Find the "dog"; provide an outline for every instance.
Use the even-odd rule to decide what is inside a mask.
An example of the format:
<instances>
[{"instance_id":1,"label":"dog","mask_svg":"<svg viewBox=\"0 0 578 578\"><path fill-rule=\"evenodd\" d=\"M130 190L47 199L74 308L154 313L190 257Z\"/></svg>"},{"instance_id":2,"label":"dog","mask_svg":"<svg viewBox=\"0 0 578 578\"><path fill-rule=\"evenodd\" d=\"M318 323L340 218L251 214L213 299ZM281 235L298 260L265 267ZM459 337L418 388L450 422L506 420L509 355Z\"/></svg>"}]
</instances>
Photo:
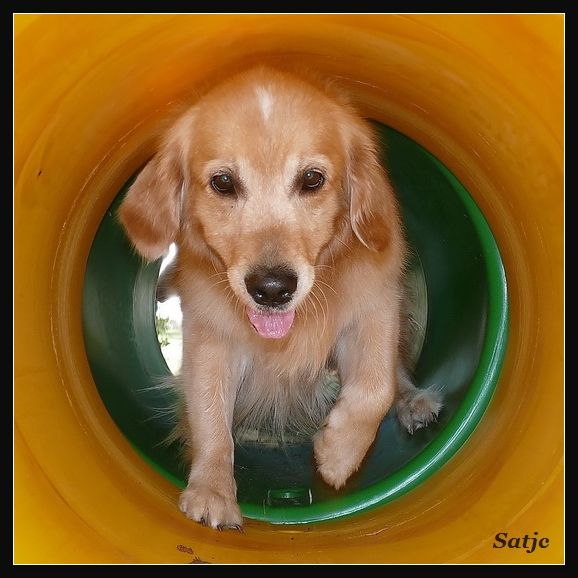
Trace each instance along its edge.
<instances>
[{"instance_id":1,"label":"dog","mask_svg":"<svg viewBox=\"0 0 578 578\"><path fill-rule=\"evenodd\" d=\"M169 273L181 299L183 314L183 362L181 387L193 453L187 488L181 493L179 507L187 517L216 529L242 528L243 519L237 503L233 465L234 429L266 428L282 436L290 431L313 430L314 455L319 473L325 482L338 490L360 466L385 415L395 403L399 419L410 432L435 420L442 406L439 393L416 389L404 368L401 348L404 265L407 253L396 195L380 160L379 148L371 127L332 84L272 68L258 67L233 75L206 91L164 134L155 156L142 170L119 208L119 219L137 252L149 262L160 258L174 241L178 247L178 263ZM327 393L325 375L334 367L342 384L338 393Z\"/></svg>"}]
</instances>

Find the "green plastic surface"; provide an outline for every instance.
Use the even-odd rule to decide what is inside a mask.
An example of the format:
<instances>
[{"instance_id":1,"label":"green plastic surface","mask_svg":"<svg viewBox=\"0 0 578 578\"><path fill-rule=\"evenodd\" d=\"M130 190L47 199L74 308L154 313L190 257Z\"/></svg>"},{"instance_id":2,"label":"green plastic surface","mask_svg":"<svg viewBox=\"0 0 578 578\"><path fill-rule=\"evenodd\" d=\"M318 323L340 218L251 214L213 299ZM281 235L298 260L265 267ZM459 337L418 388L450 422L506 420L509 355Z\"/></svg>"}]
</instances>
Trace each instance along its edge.
<instances>
[{"instance_id":1,"label":"green plastic surface","mask_svg":"<svg viewBox=\"0 0 578 578\"><path fill-rule=\"evenodd\" d=\"M485 219L466 190L440 162L412 140L387 127L376 125L383 142L384 158L401 203L407 236L414 251L414 265L422 269L427 290L427 329L414 376L419 387L442 387L445 406L437 422L411 436L399 426L393 410L383 421L376 440L359 472L338 492L327 487L315 472L311 443L280 446L247 443L236 447L235 468L239 500L245 516L277 523L306 523L344 516L386 503L405 493L438 470L459 450L481 419L495 389L507 342L507 286L499 251ZM160 263L145 265L132 249L114 215L130 183L126 185L107 212L95 238L87 264L84 291L83 314L85 344L94 379L109 412L126 437L149 464L179 486L184 487L185 467L177 447L161 443L173 426L168 409L174 400L172 392L154 387L162 376L170 374L160 350L155 331L155 289Z\"/></svg>"}]
</instances>

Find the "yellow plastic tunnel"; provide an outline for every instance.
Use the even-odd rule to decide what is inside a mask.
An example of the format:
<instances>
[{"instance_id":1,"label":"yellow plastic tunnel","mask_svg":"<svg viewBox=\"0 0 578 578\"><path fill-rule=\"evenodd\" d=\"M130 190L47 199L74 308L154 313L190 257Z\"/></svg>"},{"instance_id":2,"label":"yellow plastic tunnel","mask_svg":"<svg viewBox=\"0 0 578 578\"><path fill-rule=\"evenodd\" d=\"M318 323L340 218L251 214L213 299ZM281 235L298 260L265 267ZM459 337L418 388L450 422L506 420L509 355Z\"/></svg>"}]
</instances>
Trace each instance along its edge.
<instances>
[{"instance_id":1,"label":"yellow plastic tunnel","mask_svg":"<svg viewBox=\"0 0 578 578\"><path fill-rule=\"evenodd\" d=\"M560 563L563 553L563 15L15 15L15 562L29 563ZM504 365L490 406L466 443L441 469L407 493L379 507L330 521L275 525L253 519L246 520L245 533L217 533L185 519L176 506L179 489L144 459L122 434L99 395L88 360L83 334L83 287L89 254L100 224L120 189L153 152L154 139L171 103L186 98L217 71L257 62L298 64L339 79L351 89L364 115L413 139L440 160L469 191L492 231L507 276L509 332Z\"/></svg>"}]
</instances>

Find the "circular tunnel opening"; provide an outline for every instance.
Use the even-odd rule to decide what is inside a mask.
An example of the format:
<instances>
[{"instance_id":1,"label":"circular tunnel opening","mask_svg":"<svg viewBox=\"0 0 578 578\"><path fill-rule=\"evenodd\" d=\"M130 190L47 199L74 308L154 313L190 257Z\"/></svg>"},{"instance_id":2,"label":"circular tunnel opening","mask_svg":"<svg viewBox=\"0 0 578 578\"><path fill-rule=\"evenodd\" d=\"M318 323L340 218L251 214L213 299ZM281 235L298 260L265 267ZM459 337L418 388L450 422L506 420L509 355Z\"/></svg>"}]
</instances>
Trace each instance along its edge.
<instances>
[{"instance_id":1,"label":"circular tunnel opening","mask_svg":"<svg viewBox=\"0 0 578 578\"><path fill-rule=\"evenodd\" d=\"M274 440L242 440L235 448L235 474L242 511L247 517L279 523L305 523L339 517L380 505L406 493L442 467L462 446L482 417L494 390L506 348L507 330L506 281L500 255L489 226L470 195L444 165L414 141L387 126L375 124L382 142L384 163L397 192L412 256L408 272L413 339L414 377L419 388L438 387L444 392L444 407L437 422L410 435L398 424L393 410L384 418L373 446L360 469L340 492L327 487L315 472L312 444L305 442L281 445ZM162 341L172 332L173 342L177 337L176 327L158 320L168 318L156 300L156 286L162 261L147 265L135 254L114 215L132 181L127 183L107 211L95 237L87 263L83 300L83 322L85 345L94 379L105 405L121 431L149 464L181 488L185 485L187 465L177 444L165 444L174 424L175 393L164 384L176 366L169 368Z\"/></svg>"}]
</instances>

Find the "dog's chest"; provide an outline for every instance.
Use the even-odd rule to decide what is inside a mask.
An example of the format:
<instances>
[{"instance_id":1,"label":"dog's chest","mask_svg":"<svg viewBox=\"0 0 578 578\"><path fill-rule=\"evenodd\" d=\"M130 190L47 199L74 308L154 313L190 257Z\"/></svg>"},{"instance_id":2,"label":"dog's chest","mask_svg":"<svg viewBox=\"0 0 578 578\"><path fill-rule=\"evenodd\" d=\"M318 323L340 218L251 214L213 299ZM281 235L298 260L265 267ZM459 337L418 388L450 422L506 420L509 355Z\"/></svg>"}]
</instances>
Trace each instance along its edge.
<instances>
[{"instance_id":1,"label":"dog's chest","mask_svg":"<svg viewBox=\"0 0 578 578\"><path fill-rule=\"evenodd\" d=\"M319 351L306 357L284 352L252 352L249 361L246 365L247 369L244 376L245 381L251 380L265 384L269 388L280 388L284 390L297 387L304 389L311 387L317 380L319 375L329 366L331 357L330 351Z\"/></svg>"},{"instance_id":2,"label":"dog's chest","mask_svg":"<svg viewBox=\"0 0 578 578\"><path fill-rule=\"evenodd\" d=\"M331 345L312 347L305 347L301 344L288 342L284 348L262 350L263 348L248 350L243 365L244 369L239 381L235 409L235 423L237 430L255 430L266 431L275 436L283 436L289 431L299 431L304 434L311 434L317 429L334 402L339 388L339 381L332 367Z\"/></svg>"}]
</instances>

